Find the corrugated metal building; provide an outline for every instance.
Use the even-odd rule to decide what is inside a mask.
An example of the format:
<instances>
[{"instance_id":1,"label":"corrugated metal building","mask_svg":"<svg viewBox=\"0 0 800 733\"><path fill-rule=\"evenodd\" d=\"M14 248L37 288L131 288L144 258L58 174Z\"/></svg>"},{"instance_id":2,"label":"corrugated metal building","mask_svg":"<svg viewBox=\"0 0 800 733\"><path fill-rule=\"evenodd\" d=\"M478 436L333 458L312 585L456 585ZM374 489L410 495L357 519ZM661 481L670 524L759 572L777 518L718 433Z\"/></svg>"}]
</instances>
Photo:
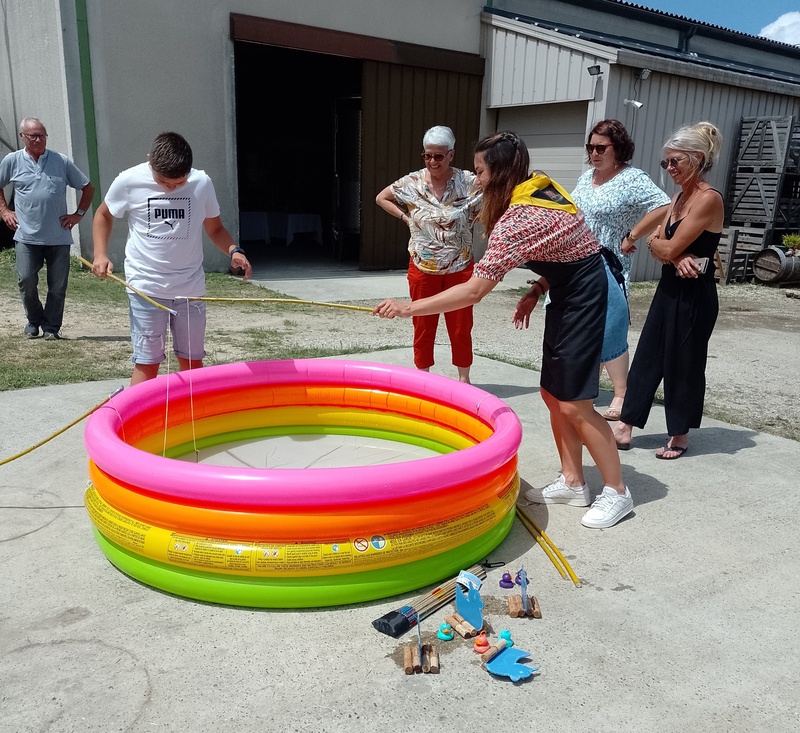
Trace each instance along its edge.
<instances>
[{"instance_id":1,"label":"corrugated metal building","mask_svg":"<svg viewBox=\"0 0 800 733\"><path fill-rule=\"evenodd\" d=\"M800 49L613 0L498 0L482 14L482 53L487 59L484 130L513 129L527 140L533 165L548 172L570 190L586 167L583 145L593 124L605 118L618 118L625 124L637 144L633 164L643 169L670 194L674 188L659 166L662 144L679 125L709 119L721 129L726 146L720 161L708 179L724 193L742 117L800 115ZM631 278L644 281L658 277L658 264L648 256L636 256Z\"/></svg>"}]
</instances>

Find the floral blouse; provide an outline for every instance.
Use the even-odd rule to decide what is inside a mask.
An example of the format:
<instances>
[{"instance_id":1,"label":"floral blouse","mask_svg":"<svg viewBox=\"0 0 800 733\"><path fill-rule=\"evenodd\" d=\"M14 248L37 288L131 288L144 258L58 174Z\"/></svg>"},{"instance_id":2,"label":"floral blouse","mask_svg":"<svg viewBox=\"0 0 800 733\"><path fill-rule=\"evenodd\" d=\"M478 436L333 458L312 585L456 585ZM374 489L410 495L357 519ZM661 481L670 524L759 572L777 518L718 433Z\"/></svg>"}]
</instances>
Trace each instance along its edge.
<instances>
[{"instance_id":1,"label":"floral blouse","mask_svg":"<svg viewBox=\"0 0 800 733\"><path fill-rule=\"evenodd\" d=\"M600 251L601 247L586 225L580 211L576 214L529 205L517 205L509 208L498 221L490 236L487 251L475 267L474 276L499 281L509 271L530 261L551 262L574 262Z\"/></svg>"},{"instance_id":2,"label":"floral blouse","mask_svg":"<svg viewBox=\"0 0 800 733\"><path fill-rule=\"evenodd\" d=\"M459 272L466 268L472 260L473 224L479 212L482 194L476 186L474 173L455 168L440 202L426 183L426 168L408 174L392 184L392 193L398 204L405 205L408 211L410 232L409 251L413 263L421 272L438 275Z\"/></svg>"},{"instance_id":3,"label":"floral blouse","mask_svg":"<svg viewBox=\"0 0 800 733\"><path fill-rule=\"evenodd\" d=\"M669 203L670 199L651 179L644 171L630 166L621 171L605 184L597 187L592 186L593 169L587 170L579 179L571 196L583 213L587 224L595 236L602 245L616 254L622 263L626 281L628 281L631 267L632 255L622 255L621 242L625 234L637 224L641 218L654 209Z\"/></svg>"}]
</instances>

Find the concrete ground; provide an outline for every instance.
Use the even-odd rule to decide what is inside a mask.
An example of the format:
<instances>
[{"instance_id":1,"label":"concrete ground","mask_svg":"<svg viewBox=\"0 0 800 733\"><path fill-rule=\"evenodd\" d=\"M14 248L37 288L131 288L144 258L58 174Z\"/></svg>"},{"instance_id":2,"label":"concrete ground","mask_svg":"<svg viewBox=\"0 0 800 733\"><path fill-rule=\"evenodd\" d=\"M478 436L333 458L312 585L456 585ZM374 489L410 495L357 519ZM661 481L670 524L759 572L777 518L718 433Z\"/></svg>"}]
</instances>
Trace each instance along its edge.
<instances>
[{"instance_id":1,"label":"concrete ground","mask_svg":"<svg viewBox=\"0 0 800 733\"><path fill-rule=\"evenodd\" d=\"M662 409L655 406L647 430L636 432L632 450L621 454L625 478L637 503L634 513L611 530L587 530L578 523L584 509L561 506L535 508L536 521L568 559L583 584L578 588L562 578L519 521L490 558L507 564L491 571L483 589L487 621L495 633L506 627L542 672L530 680L515 684L486 674L467 641L440 643L441 675L405 676L400 666L402 646L416 638L411 633L397 641L374 631L370 622L425 591L354 606L301 611L228 608L181 599L146 587L115 570L96 546L82 501L87 474L81 424L29 454L0 468L0 732L120 731L315 732L436 730L441 733L541 728L550 731L796 731L800 726L796 673L799 650L797 515L789 500L800 471L800 452L795 442L710 420L692 435L690 451L679 461L658 461L653 454L666 435ZM100 382L0 393L0 459L29 447L94 407L119 384ZM549 482L559 472L546 411L537 393L537 373L479 357L472 371L475 384L502 398L517 412L525 429L519 464L524 488ZM497 586L501 574L525 566L544 613L541 620L510 619L502 613L506 592ZM316 301L397 295L404 276L397 272L372 291L355 296L347 276L312 288ZM411 363L408 348L350 357L399 365ZM445 610L422 623L425 638L435 633ZM600 491L599 475L587 456L587 480L594 491ZM278 287L269 279L270 287L304 298L299 282ZM448 363L444 349L437 362Z\"/></svg>"}]
</instances>

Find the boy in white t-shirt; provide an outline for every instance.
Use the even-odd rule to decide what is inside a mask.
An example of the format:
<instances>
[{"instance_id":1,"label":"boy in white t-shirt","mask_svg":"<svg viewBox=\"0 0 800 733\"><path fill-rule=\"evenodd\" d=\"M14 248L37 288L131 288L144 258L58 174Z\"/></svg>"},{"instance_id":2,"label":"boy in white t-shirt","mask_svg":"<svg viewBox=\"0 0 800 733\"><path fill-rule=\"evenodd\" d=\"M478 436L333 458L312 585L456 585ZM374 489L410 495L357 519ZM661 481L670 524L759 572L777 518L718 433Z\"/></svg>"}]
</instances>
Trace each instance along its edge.
<instances>
[{"instance_id":1,"label":"boy in white t-shirt","mask_svg":"<svg viewBox=\"0 0 800 733\"><path fill-rule=\"evenodd\" d=\"M213 182L203 171L192 168L192 150L184 138L173 131L156 136L147 161L120 173L110 186L94 217L93 226L94 251L93 273L102 278L113 272L113 265L108 258L108 245L114 218L128 215L128 237L125 250L124 276L131 286L177 314L158 307L129 290L133 370L131 385L157 377L160 363L165 359L167 327L172 330L174 350L181 370L202 367L204 358L205 302L185 299L205 295L205 278L203 268L203 229L220 250L231 257L231 265L244 270L244 281L252 275L252 268L244 253L222 224Z\"/></svg>"}]
</instances>

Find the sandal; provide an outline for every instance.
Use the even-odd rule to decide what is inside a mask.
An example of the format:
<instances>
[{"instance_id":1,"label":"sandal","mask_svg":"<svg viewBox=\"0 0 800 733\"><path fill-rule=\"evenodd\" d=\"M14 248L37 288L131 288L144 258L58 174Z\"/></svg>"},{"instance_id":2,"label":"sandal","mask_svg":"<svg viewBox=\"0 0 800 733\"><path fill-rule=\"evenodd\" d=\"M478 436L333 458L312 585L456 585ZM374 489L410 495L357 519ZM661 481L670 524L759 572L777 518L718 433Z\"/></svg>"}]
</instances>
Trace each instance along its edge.
<instances>
[{"instance_id":1,"label":"sandal","mask_svg":"<svg viewBox=\"0 0 800 733\"><path fill-rule=\"evenodd\" d=\"M676 460L684 455L684 453L688 450L688 446L671 446L668 444L661 448L656 452L655 456L657 459L668 460ZM677 455L668 457L663 454L668 451L677 453Z\"/></svg>"},{"instance_id":2,"label":"sandal","mask_svg":"<svg viewBox=\"0 0 800 733\"><path fill-rule=\"evenodd\" d=\"M621 416L621 408L608 407L606 411L601 414L602 417L608 421L619 421Z\"/></svg>"}]
</instances>

